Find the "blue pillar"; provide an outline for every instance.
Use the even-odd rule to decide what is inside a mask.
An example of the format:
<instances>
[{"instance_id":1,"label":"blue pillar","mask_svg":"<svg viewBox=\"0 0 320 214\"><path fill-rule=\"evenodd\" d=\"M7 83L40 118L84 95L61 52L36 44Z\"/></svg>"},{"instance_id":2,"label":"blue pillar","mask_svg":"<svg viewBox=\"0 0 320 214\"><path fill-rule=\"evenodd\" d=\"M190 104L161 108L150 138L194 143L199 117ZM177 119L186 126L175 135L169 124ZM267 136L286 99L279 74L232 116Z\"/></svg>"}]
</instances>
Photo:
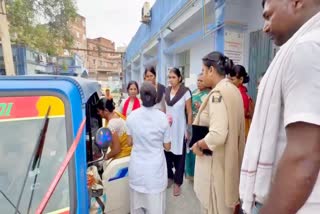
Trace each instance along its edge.
<instances>
[{"instance_id":1,"label":"blue pillar","mask_svg":"<svg viewBox=\"0 0 320 214\"><path fill-rule=\"evenodd\" d=\"M139 79L140 83L143 83L144 79L144 73L145 65L144 67L145 58L143 52L141 52L140 55L140 75Z\"/></svg>"},{"instance_id":2,"label":"blue pillar","mask_svg":"<svg viewBox=\"0 0 320 214\"><path fill-rule=\"evenodd\" d=\"M222 53L224 53L224 27L220 29L216 32L215 43L216 51L218 51Z\"/></svg>"},{"instance_id":3,"label":"blue pillar","mask_svg":"<svg viewBox=\"0 0 320 214\"><path fill-rule=\"evenodd\" d=\"M136 67L134 62L132 62L131 69L131 76L130 81L133 80L135 80L135 74L134 76L135 72L135 67Z\"/></svg>"},{"instance_id":4,"label":"blue pillar","mask_svg":"<svg viewBox=\"0 0 320 214\"><path fill-rule=\"evenodd\" d=\"M158 48L157 53L158 57L157 70L157 75L158 79L157 81L162 84L164 84L166 85L165 81L166 79L166 56L164 52L164 51L166 47L165 41L163 38L161 33L160 32L160 36L158 39Z\"/></svg>"},{"instance_id":5,"label":"blue pillar","mask_svg":"<svg viewBox=\"0 0 320 214\"><path fill-rule=\"evenodd\" d=\"M225 0L215 0L215 8L216 20L216 24L219 28L216 33L215 40L215 47L216 51L218 51L222 53L224 53L224 30L225 8L225 4L226 6Z\"/></svg>"}]
</instances>

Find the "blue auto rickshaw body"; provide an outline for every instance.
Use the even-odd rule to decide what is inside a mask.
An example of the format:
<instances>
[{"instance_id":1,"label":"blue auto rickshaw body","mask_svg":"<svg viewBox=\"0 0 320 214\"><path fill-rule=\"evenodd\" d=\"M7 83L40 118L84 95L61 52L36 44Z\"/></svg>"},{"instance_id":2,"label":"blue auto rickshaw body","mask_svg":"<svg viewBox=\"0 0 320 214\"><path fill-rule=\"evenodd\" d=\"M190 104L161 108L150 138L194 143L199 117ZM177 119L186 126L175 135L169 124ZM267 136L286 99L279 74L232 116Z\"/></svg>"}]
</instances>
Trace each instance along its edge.
<instances>
[{"instance_id":1,"label":"blue auto rickshaw body","mask_svg":"<svg viewBox=\"0 0 320 214\"><path fill-rule=\"evenodd\" d=\"M46 96L55 96L62 100L64 104L66 129L67 149L69 148L77 133L81 123L86 117L86 105L89 99L93 96L97 96L97 93L100 93L100 86L98 82L80 78L63 76L55 76L49 75L39 76L16 76L12 77L8 76L0 76L0 104L2 98L13 97ZM68 166L69 193L70 197L68 207L57 207L56 211L54 211L54 207L45 213L68 213L85 214L89 213L89 203L86 172L87 168L86 134L86 130L84 130L76 151L71 161ZM33 202L33 211L37 207L40 202L34 199ZM22 201L28 199L28 197L22 197ZM22 205L21 207L21 213L24 213ZM47 179L52 181L53 177ZM15 205L16 199L12 201ZM42 194L47 190L44 189ZM34 193L37 194L37 189ZM39 185L41 189L41 183Z\"/></svg>"}]
</instances>

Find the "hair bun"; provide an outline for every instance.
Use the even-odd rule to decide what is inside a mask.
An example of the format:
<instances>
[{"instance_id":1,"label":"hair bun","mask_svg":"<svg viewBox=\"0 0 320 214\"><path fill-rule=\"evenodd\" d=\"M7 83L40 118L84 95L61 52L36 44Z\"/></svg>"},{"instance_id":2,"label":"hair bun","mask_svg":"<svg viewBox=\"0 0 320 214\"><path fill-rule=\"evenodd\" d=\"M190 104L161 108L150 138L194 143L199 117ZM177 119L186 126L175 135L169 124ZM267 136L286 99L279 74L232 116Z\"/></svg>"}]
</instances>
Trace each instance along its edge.
<instances>
[{"instance_id":1,"label":"hair bun","mask_svg":"<svg viewBox=\"0 0 320 214\"><path fill-rule=\"evenodd\" d=\"M157 93L155 88L152 84L148 82L144 82L141 87L141 95L142 105L146 107L151 107L155 105L156 103Z\"/></svg>"},{"instance_id":2,"label":"hair bun","mask_svg":"<svg viewBox=\"0 0 320 214\"><path fill-rule=\"evenodd\" d=\"M115 108L115 102L114 104L113 100L110 100L106 99L105 103L105 107L109 112L113 112L113 111Z\"/></svg>"},{"instance_id":3,"label":"hair bun","mask_svg":"<svg viewBox=\"0 0 320 214\"><path fill-rule=\"evenodd\" d=\"M231 72L232 72L234 65L232 60L227 57L224 57L224 65L223 63L225 71L226 75L227 75Z\"/></svg>"},{"instance_id":4,"label":"hair bun","mask_svg":"<svg viewBox=\"0 0 320 214\"><path fill-rule=\"evenodd\" d=\"M246 83L244 84L249 83L250 79L249 75L247 73L247 75L244 79L243 83Z\"/></svg>"}]
</instances>

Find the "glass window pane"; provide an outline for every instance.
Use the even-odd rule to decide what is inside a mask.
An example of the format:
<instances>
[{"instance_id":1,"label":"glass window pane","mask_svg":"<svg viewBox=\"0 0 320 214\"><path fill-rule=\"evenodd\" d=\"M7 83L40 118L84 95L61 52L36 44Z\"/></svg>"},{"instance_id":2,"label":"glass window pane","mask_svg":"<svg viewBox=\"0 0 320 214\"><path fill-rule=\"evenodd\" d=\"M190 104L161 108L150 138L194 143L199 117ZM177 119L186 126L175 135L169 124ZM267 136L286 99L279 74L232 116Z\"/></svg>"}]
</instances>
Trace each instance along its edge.
<instances>
[{"instance_id":1,"label":"glass window pane","mask_svg":"<svg viewBox=\"0 0 320 214\"><path fill-rule=\"evenodd\" d=\"M34 170L28 172L28 177L19 209L20 213L27 213L31 197L32 197L31 209L30 213L35 213L35 210L48 190L49 186L57 172L59 167L67 152L66 124L64 104L59 98L52 96L29 96L27 97L0 97L0 155L1 159L0 164L0 190L6 194L14 204L17 204L18 199L27 170L28 165L37 142L44 123L44 118L49 106L51 107L47 132L46 132L43 150L40 160L39 167ZM70 206L68 174L67 169L46 208L45 213L67 208ZM1 212L6 213L13 213L14 209L4 197L0 194L0 202Z\"/></svg>"}]
</instances>

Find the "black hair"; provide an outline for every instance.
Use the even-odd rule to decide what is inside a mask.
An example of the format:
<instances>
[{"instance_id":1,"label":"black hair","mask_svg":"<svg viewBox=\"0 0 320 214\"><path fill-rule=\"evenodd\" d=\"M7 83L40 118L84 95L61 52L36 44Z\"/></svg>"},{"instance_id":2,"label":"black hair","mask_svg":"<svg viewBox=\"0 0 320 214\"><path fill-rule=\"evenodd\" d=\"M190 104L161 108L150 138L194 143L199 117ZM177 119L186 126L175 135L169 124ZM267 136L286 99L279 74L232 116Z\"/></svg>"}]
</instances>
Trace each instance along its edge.
<instances>
[{"instance_id":1,"label":"black hair","mask_svg":"<svg viewBox=\"0 0 320 214\"><path fill-rule=\"evenodd\" d=\"M142 105L146 107L151 107L155 105L156 103L157 97L157 93L155 88L152 84L148 82L144 82L141 87L141 95Z\"/></svg>"},{"instance_id":2,"label":"black hair","mask_svg":"<svg viewBox=\"0 0 320 214\"><path fill-rule=\"evenodd\" d=\"M242 77L243 79L243 83L245 84L249 82L250 80L250 78L247 72L246 73L246 69L241 65L236 65L230 73L231 78L232 77L235 77L239 79Z\"/></svg>"},{"instance_id":3,"label":"black hair","mask_svg":"<svg viewBox=\"0 0 320 214\"><path fill-rule=\"evenodd\" d=\"M128 84L127 88L127 92L129 92L129 87L130 89L131 85L135 85L137 89L139 95L139 87L137 82L135 81L130 81Z\"/></svg>"},{"instance_id":4,"label":"black hair","mask_svg":"<svg viewBox=\"0 0 320 214\"><path fill-rule=\"evenodd\" d=\"M181 73L179 69L175 67L171 68L170 68L169 72L173 72L178 78L181 78L179 82L180 83L182 83L183 80L181 79L183 79Z\"/></svg>"},{"instance_id":5,"label":"black hair","mask_svg":"<svg viewBox=\"0 0 320 214\"><path fill-rule=\"evenodd\" d=\"M262 0L262 7L264 8L266 1L267 0Z\"/></svg>"},{"instance_id":6,"label":"black hair","mask_svg":"<svg viewBox=\"0 0 320 214\"><path fill-rule=\"evenodd\" d=\"M101 98L96 105L96 108L99 110L108 110L109 112L113 112L115 109L115 102L114 104L113 100L109 100L105 98Z\"/></svg>"},{"instance_id":7,"label":"black hair","mask_svg":"<svg viewBox=\"0 0 320 214\"><path fill-rule=\"evenodd\" d=\"M202 58L203 64L209 68L212 66L213 67L216 69L219 75L224 76L232 72L233 66L234 65L232 60L222 54L223 53L217 52L216 51L208 54L204 57Z\"/></svg>"},{"instance_id":8,"label":"black hair","mask_svg":"<svg viewBox=\"0 0 320 214\"><path fill-rule=\"evenodd\" d=\"M154 66L148 66L150 67L146 67L144 72L144 76L146 76L147 72L151 72L154 76L156 76L156 72Z\"/></svg>"}]
</instances>

